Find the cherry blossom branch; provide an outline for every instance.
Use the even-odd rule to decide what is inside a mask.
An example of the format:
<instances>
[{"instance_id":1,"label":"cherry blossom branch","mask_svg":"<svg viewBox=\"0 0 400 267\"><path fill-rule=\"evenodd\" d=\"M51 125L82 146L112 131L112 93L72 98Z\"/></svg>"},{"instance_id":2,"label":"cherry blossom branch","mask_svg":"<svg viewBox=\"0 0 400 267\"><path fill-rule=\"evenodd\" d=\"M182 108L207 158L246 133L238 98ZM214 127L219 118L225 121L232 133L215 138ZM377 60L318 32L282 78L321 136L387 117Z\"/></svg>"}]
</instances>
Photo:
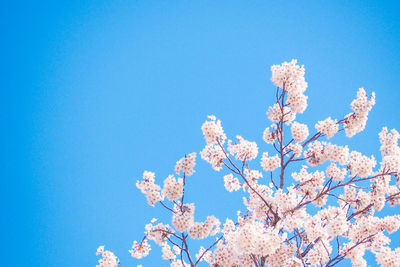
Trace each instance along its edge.
<instances>
[{"instance_id":1,"label":"cherry blossom branch","mask_svg":"<svg viewBox=\"0 0 400 267\"><path fill-rule=\"evenodd\" d=\"M280 164L281 168L280 179L280 184L279 188L282 189L284 185L284 160L283 141L283 134L284 114L284 107L283 109L285 94L285 82L283 85L283 91L281 95L281 103L280 105L278 100L278 104L279 104L281 111L281 116L279 124L278 123L279 135L280 135L278 139L279 143L280 151L279 149L280 157Z\"/></svg>"},{"instance_id":2,"label":"cherry blossom branch","mask_svg":"<svg viewBox=\"0 0 400 267\"><path fill-rule=\"evenodd\" d=\"M184 250L186 254L191 265L193 267L195 266L191 257L189 251L188 245L186 240L187 236L186 234L186 237L184 233L182 233L182 243L184 247Z\"/></svg>"},{"instance_id":3,"label":"cherry blossom branch","mask_svg":"<svg viewBox=\"0 0 400 267\"><path fill-rule=\"evenodd\" d=\"M270 173L270 178L274 187L276 188L274 189L278 189L278 188L273 179L272 170Z\"/></svg>"},{"instance_id":4,"label":"cherry blossom branch","mask_svg":"<svg viewBox=\"0 0 400 267\"><path fill-rule=\"evenodd\" d=\"M381 176L390 175L394 174L394 172L389 172L385 173L382 173L372 176L364 178L355 179L356 176L355 176L347 182L345 183L340 183L340 182L336 185L332 187L326 188L325 190L321 190L314 199L310 200L307 201L302 204L297 205L296 207L291 210L291 212L293 212L310 203L314 201L331 191L337 188L345 186L350 184L353 183L366 180L370 180Z\"/></svg>"},{"instance_id":5,"label":"cherry blossom branch","mask_svg":"<svg viewBox=\"0 0 400 267\"><path fill-rule=\"evenodd\" d=\"M217 141L219 145L226 157L230 163L237 171L235 171L231 168L223 161L222 161L225 166L226 166L232 171L236 174L240 175L250 189L257 194L266 205L274 216L275 220L274 225L279 220L279 216L278 216L277 212L273 211L272 207L260 194L260 193L253 188L240 170L232 161L221 144L217 138Z\"/></svg>"},{"instance_id":6,"label":"cherry blossom branch","mask_svg":"<svg viewBox=\"0 0 400 267\"><path fill-rule=\"evenodd\" d=\"M183 190L181 200L181 210L184 202L184 200L185 187L186 181L186 174L184 171L183 182L183 187L182 192ZM186 158L186 155L185 156Z\"/></svg>"},{"instance_id":7,"label":"cherry blossom branch","mask_svg":"<svg viewBox=\"0 0 400 267\"><path fill-rule=\"evenodd\" d=\"M364 243L371 241L371 238L377 234L378 232L376 233L371 235L367 237L366 237L360 241L356 242L356 244L349 248L343 255L338 252L338 253L335 257L330 259L326 264L325 267L331 267L337 264L345 258L348 253L349 252L358 246Z\"/></svg>"},{"instance_id":8,"label":"cherry blossom branch","mask_svg":"<svg viewBox=\"0 0 400 267\"><path fill-rule=\"evenodd\" d=\"M174 213L175 213L175 211L164 204L163 201L159 201L162 205L164 207Z\"/></svg>"},{"instance_id":9,"label":"cherry blossom branch","mask_svg":"<svg viewBox=\"0 0 400 267\"><path fill-rule=\"evenodd\" d=\"M166 234L172 235L177 238L181 240L183 239L174 233L163 229L153 229L151 230L149 231L152 232L162 232ZM145 239L147 236L146 234Z\"/></svg>"},{"instance_id":10,"label":"cherry blossom branch","mask_svg":"<svg viewBox=\"0 0 400 267\"><path fill-rule=\"evenodd\" d=\"M174 245L178 247L182 250L182 247L180 246L169 238L170 237L166 237L168 240L170 242Z\"/></svg>"},{"instance_id":11,"label":"cherry blossom branch","mask_svg":"<svg viewBox=\"0 0 400 267\"><path fill-rule=\"evenodd\" d=\"M305 257L307 254L314 246L321 238L319 236L315 241L309 244L304 251L300 254L301 258Z\"/></svg>"},{"instance_id":12,"label":"cherry blossom branch","mask_svg":"<svg viewBox=\"0 0 400 267\"><path fill-rule=\"evenodd\" d=\"M330 259L331 259L330 254L327 248L322 239L320 240L325 250L326 251L329 258Z\"/></svg>"},{"instance_id":13,"label":"cherry blossom branch","mask_svg":"<svg viewBox=\"0 0 400 267\"><path fill-rule=\"evenodd\" d=\"M197 266L197 265L201 260L207 252L208 251L220 241L223 237L223 235L220 237L211 245L204 251L195 263L194 267L195 266Z\"/></svg>"},{"instance_id":14,"label":"cherry blossom branch","mask_svg":"<svg viewBox=\"0 0 400 267\"><path fill-rule=\"evenodd\" d=\"M182 240L181 250L180 253L180 257L182 265L183 266L185 266L183 258L184 246L184 241Z\"/></svg>"},{"instance_id":15,"label":"cherry blossom branch","mask_svg":"<svg viewBox=\"0 0 400 267\"><path fill-rule=\"evenodd\" d=\"M240 169L234 164L230 158L221 144L218 138L217 137L217 142L220 147L222 150L225 156L233 167L237 170L238 174L240 173Z\"/></svg>"},{"instance_id":16,"label":"cherry blossom branch","mask_svg":"<svg viewBox=\"0 0 400 267\"><path fill-rule=\"evenodd\" d=\"M255 264L256 267L259 267L258 261L254 254L250 254L251 259L252 259Z\"/></svg>"},{"instance_id":17,"label":"cherry blossom branch","mask_svg":"<svg viewBox=\"0 0 400 267\"><path fill-rule=\"evenodd\" d=\"M387 197L386 196L386 201L389 201L393 199L398 196L400 197L400 192L396 193Z\"/></svg>"},{"instance_id":18,"label":"cherry blossom branch","mask_svg":"<svg viewBox=\"0 0 400 267\"><path fill-rule=\"evenodd\" d=\"M306 265L304 261L303 257L301 257L300 249L303 245L303 239L298 229L296 228L294 229L297 234L296 236L295 234L296 238L297 254L297 255L301 260L303 264L303 266L307 266ZM298 236L300 240L299 242L297 236ZM304 234L304 231L303 232Z\"/></svg>"},{"instance_id":19,"label":"cherry blossom branch","mask_svg":"<svg viewBox=\"0 0 400 267\"><path fill-rule=\"evenodd\" d=\"M266 258L269 256L264 256L261 258L261 262L260 266L262 267L266 266L265 265Z\"/></svg>"},{"instance_id":20,"label":"cherry blossom branch","mask_svg":"<svg viewBox=\"0 0 400 267\"><path fill-rule=\"evenodd\" d=\"M354 217L365 212L371 208L371 207L375 205L372 203L371 203L361 210L358 211L350 215L347 219L347 221L351 220Z\"/></svg>"}]
</instances>

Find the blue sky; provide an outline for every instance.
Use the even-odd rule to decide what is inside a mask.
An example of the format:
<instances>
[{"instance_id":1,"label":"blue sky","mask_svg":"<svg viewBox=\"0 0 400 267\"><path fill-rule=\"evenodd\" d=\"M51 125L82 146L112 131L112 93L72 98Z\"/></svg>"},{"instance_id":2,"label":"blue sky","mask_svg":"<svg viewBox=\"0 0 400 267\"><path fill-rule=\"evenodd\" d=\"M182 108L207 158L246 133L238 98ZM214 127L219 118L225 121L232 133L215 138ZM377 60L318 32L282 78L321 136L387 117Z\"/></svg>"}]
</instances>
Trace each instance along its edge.
<instances>
[{"instance_id":1,"label":"blue sky","mask_svg":"<svg viewBox=\"0 0 400 267\"><path fill-rule=\"evenodd\" d=\"M0 192L2 209L1 226L2 263L7 266L96 266L95 249L103 244L119 256L124 266L168 266L160 258L160 251L154 247L150 257L139 262L128 255L133 240L141 240L145 225L155 216L170 224L169 215L160 208L150 208L134 184L144 170L155 171L159 183L172 172L176 161L186 153L199 152L204 144L200 126L208 114L217 115L230 139L239 134L245 138L259 143L260 152L273 150L262 141L262 131L269 125L265 112L273 102L275 88L270 81L270 65L297 58L305 67L308 84L309 108L297 120L312 124L329 116L340 118L350 112L349 105L359 87L376 92L377 103L370 115L366 130L351 139L338 137L331 140L340 144L349 143L351 148L379 158L378 134L383 125L400 130L400 88L398 80L400 76L400 24L397 1L115 1L4 1L1 10L1 88L0 92L1 144ZM222 176L227 172L216 173L199 158L195 176L188 178L187 201L196 202L196 220L204 220L207 215L214 214L224 221L242 207L240 194L230 194L224 191ZM391 246L400 246L399 233ZM369 255L372 267L376 263Z\"/></svg>"}]
</instances>

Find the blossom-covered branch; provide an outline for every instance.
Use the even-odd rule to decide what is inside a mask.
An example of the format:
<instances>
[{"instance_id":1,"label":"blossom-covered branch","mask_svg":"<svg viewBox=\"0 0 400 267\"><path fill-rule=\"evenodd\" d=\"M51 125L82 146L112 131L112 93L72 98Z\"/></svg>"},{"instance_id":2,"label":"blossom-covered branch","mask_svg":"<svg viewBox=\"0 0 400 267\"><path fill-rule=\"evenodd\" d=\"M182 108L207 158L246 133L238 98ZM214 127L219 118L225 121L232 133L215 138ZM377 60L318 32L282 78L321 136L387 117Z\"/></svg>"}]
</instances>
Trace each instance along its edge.
<instances>
[{"instance_id":1,"label":"blossom-covered branch","mask_svg":"<svg viewBox=\"0 0 400 267\"><path fill-rule=\"evenodd\" d=\"M266 266L276 267L323 266L333 266L346 259L350 260L353 266L368 266L363 254L368 250L375 254L377 263L383 266L400 266L400 248L389 248L390 236L400 228L400 215L379 216L379 212L388 204L392 207L400 204L400 149L398 145L399 133L384 127L379 135L381 158L379 163L373 155L368 156L341 145L333 144L332 139L340 132L350 138L364 130L370 112L375 103L375 93L368 95L362 87L350 105L352 111L339 120L329 117L317 122L314 134L310 135L309 126L297 118L306 110L308 98L305 94L308 85L305 79L305 68L292 61L272 66L272 81L275 87L275 103L267 109L267 117L271 124L263 132L262 138L271 148L263 152L259 162L255 162L259 154L259 148L256 142L250 141L241 136L236 136L236 140L229 139L223 129L221 121L210 115L201 128L206 143L199 155L217 172L222 172L224 186L228 192L243 192L244 212L238 212L236 218L227 218L223 224L212 214L202 222L195 221L195 203L185 203L185 187L194 173L197 153L192 152L176 162L175 174L169 174L161 186L156 183L154 172L144 171L142 179L135 184L146 197L148 204L154 207L157 202L171 214L172 226L154 220L145 226L145 235L140 242L134 241L130 254L139 259L150 254L150 240L162 248L162 256L172 267L185 266L195 267L204 262L213 267ZM100 247L98 253L104 255L98 266L117 266L119 262L112 252L104 252L104 247ZM287 170L297 167L299 168L288 175ZM205 244L195 253L193 247ZM270 182L261 179L266 174Z\"/></svg>"}]
</instances>

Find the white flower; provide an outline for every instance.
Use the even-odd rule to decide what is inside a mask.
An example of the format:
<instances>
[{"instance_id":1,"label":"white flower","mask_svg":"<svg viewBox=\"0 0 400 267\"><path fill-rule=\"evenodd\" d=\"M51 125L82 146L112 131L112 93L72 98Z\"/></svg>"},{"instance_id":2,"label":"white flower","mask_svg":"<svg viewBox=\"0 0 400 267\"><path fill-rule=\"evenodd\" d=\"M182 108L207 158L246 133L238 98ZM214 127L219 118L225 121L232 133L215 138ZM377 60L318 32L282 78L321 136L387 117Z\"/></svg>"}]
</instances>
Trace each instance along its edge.
<instances>
[{"instance_id":1,"label":"white flower","mask_svg":"<svg viewBox=\"0 0 400 267\"><path fill-rule=\"evenodd\" d=\"M196 153L194 151L193 153L186 155L178 161L176 162L175 171L179 176L180 171L184 172L186 176L190 176L194 173L194 169L196 157Z\"/></svg>"},{"instance_id":2,"label":"white flower","mask_svg":"<svg viewBox=\"0 0 400 267\"><path fill-rule=\"evenodd\" d=\"M331 138L338 132L339 128L337 121L338 120L333 120L329 117L323 121L319 121L318 124L315 125L316 130L320 132L325 134L329 140Z\"/></svg>"},{"instance_id":3,"label":"white flower","mask_svg":"<svg viewBox=\"0 0 400 267\"><path fill-rule=\"evenodd\" d=\"M347 137L351 137L360 132L365 128L368 117L369 112L375 104L375 93L372 93L371 97L368 97L364 89L360 87L357 95L357 99L353 100L351 107L354 112L349 114L345 117L345 130Z\"/></svg>"},{"instance_id":4,"label":"white flower","mask_svg":"<svg viewBox=\"0 0 400 267\"><path fill-rule=\"evenodd\" d=\"M226 189L226 190L230 192L239 190L241 187L241 185L238 179L233 177L232 173L224 176L224 185Z\"/></svg>"},{"instance_id":5,"label":"white flower","mask_svg":"<svg viewBox=\"0 0 400 267\"><path fill-rule=\"evenodd\" d=\"M162 194L166 196L170 201L175 201L182 197L184 187L182 178L178 178L178 182L173 175L169 175L164 181L164 189L162 190Z\"/></svg>"},{"instance_id":6,"label":"white flower","mask_svg":"<svg viewBox=\"0 0 400 267\"><path fill-rule=\"evenodd\" d=\"M309 134L308 128L307 125L296 122L293 122L291 129L292 136L296 141L296 142L300 143L306 140Z\"/></svg>"},{"instance_id":7,"label":"white flower","mask_svg":"<svg viewBox=\"0 0 400 267\"><path fill-rule=\"evenodd\" d=\"M136 183L136 187L141 190L142 193L145 194L149 205L153 206L159 201L163 200L163 197L160 192L161 188L158 185L154 184L155 178L155 174L152 172L145 171L143 174L143 180L141 181L137 181Z\"/></svg>"},{"instance_id":8,"label":"white flower","mask_svg":"<svg viewBox=\"0 0 400 267\"><path fill-rule=\"evenodd\" d=\"M273 144L275 139L277 138L275 131L271 132L268 126L268 128L265 129L263 135L263 139L266 143L271 144Z\"/></svg>"},{"instance_id":9,"label":"white flower","mask_svg":"<svg viewBox=\"0 0 400 267\"><path fill-rule=\"evenodd\" d=\"M216 141L220 141L222 144L226 138L226 136L221 125L221 121L220 120L216 120L215 116L209 116L208 118L211 120L204 122L201 128L203 132L207 145L214 144L218 142Z\"/></svg>"},{"instance_id":10,"label":"white flower","mask_svg":"<svg viewBox=\"0 0 400 267\"><path fill-rule=\"evenodd\" d=\"M95 266L97 267L117 267L119 263L119 261L117 257L115 256L113 252L106 250L108 251L104 251L104 246L100 246L97 250L96 255L102 254L102 260L101 258L98 262L99 264Z\"/></svg>"},{"instance_id":11,"label":"white flower","mask_svg":"<svg viewBox=\"0 0 400 267\"><path fill-rule=\"evenodd\" d=\"M132 248L132 250L129 250L130 253L132 257L137 258L139 259L148 255L151 249L151 248L146 239L142 241L144 242L139 243L136 241L134 241Z\"/></svg>"},{"instance_id":12,"label":"white flower","mask_svg":"<svg viewBox=\"0 0 400 267\"><path fill-rule=\"evenodd\" d=\"M172 224L175 228L177 230L180 232L183 232L187 230L193 226L194 222L194 213L195 207L193 203L189 204L183 204L181 209L176 203L174 206L174 213L172 217Z\"/></svg>"},{"instance_id":13,"label":"white flower","mask_svg":"<svg viewBox=\"0 0 400 267\"><path fill-rule=\"evenodd\" d=\"M240 136L236 136L239 141L239 143L237 143L233 144L231 140L228 141L228 151L229 151L231 155L235 155L235 158L241 161L248 161L252 160L256 158L258 154L258 148L256 143L245 140Z\"/></svg>"},{"instance_id":14,"label":"white flower","mask_svg":"<svg viewBox=\"0 0 400 267\"><path fill-rule=\"evenodd\" d=\"M272 171L279 167L280 165L280 159L278 155L276 155L272 157L268 157L268 152L264 152L261 161L261 165L265 171Z\"/></svg>"}]
</instances>

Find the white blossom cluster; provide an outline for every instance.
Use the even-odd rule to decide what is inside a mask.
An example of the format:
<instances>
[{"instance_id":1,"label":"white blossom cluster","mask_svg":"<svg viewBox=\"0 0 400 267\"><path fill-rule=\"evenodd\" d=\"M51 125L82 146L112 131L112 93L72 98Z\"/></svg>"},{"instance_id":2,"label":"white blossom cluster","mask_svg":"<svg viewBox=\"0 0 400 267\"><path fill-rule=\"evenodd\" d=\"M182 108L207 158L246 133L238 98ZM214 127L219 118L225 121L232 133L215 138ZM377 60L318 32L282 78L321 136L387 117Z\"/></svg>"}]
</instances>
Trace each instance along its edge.
<instances>
[{"instance_id":1,"label":"white blossom cluster","mask_svg":"<svg viewBox=\"0 0 400 267\"><path fill-rule=\"evenodd\" d=\"M170 267L190 267L191 265L187 263L183 260L184 261L178 260L174 260L172 261L171 262Z\"/></svg>"},{"instance_id":2,"label":"white blossom cluster","mask_svg":"<svg viewBox=\"0 0 400 267\"><path fill-rule=\"evenodd\" d=\"M145 231L146 237L149 241L150 240L154 241L157 245L161 246L165 246L167 244L166 242L166 238L170 236L170 235L174 233L174 231L169 225L165 225L162 223L158 223L157 225L153 225L152 223L145 225L146 233Z\"/></svg>"},{"instance_id":3,"label":"white blossom cluster","mask_svg":"<svg viewBox=\"0 0 400 267\"><path fill-rule=\"evenodd\" d=\"M223 160L226 156L223 150L219 145L214 144L212 145L208 145L200 152L202 159L211 164L212 168L217 171L222 170Z\"/></svg>"},{"instance_id":4,"label":"white blossom cluster","mask_svg":"<svg viewBox=\"0 0 400 267\"><path fill-rule=\"evenodd\" d=\"M204 123L201 128L203 132L207 145L214 144L218 141L222 142L223 143L226 138L226 136L223 130L220 120L216 120L216 117L212 115L209 116L209 121L204 122Z\"/></svg>"},{"instance_id":5,"label":"white blossom cluster","mask_svg":"<svg viewBox=\"0 0 400 267\"><path fill-rule=\"evenodd\" d=\"M398 178L397 183L399 183L400 171L400 148L398 145L398 140L400 135L394 128L389 132L385 126L379 134L381 146L380 149L382 157L382 161L381 163L382 169L390 171L395 172Z\"/></svg>"},{"instance_id":6,"label":"white blossom cluster","mask_svg":"<svg viewBox=\"0 0 400 267\"><path fill-rule=\"evenodd\" d=\"M268 119L272 122L278 122L282 119L283 122L289 125L296 117L296 113L292 111L292 109L288 106L281 107L278 103L277 103L270 107L267 113Z\"/></svg>"},{"instance_id":7,"label":"white blossom cluster","mask_svg":"<svg viewBox=\"0 0 400 267\"><path fill-rule=\"evenodd\" d=\"M144 257L148 255L151 249L150 245L148 243L147 239L146 239L139 243L136 241L133 242L132 249L128 251L130 253L132 257L139 259Z\"/></svg>"},{"instance_id":8,"label":"white blossom cluster","mask_svg":"<svg viewBox=\"0 0 400 267\"><path fill-rule=\"evenodd\" d=\"M343 181L345 178L348 172L346 168L340 168L333 162L327 167L326 172L327 177L331 178L335 181Z\"/></svg>"},{"instance_id":9,"label":"white blossom cluster","mask_svg":"<svg viewBox=\"0 0 400 267\"><path fill-rule=\"evenodd\" d=\"M294 122L291 127L291 132L292 136L296 141L300 143L305 141L308 137L309 136L309 132L308 128L306 124L302 124L297 122Z\"/></svg>"},{"instance_id":10,"label":"white blossom cluster","mask_svg":"<svg viewBox=\"0 0 400 267\"><path fill-rule=\"evenodd\" d=\"M264 132L263 135L263 139L265 142L269 144L273 144L277 137L276 132L277 131L273 131L271 132L269 128L270 127L267 127Z\"/></svg>"},{"instance_id":11,"label":"white blossom cluster","mask_svg":"<svg viewBox=\"0 0 400 267\"><path fill-rule=\"evenodd\" d=\"M192 226L188 231L189 236L194 239L202 239L206 238L211 235L212 236L213 236L220 232L220 222L216 217L212 216L208 216L205 222L204 223L196 222L192 225Z\"/></svg>"},{"instance_id":12,"label":"white blossom cluster","mask_svg":"<svg viewBox=\"0 0 400 267\"><path fill-rule=\"evenodd\" d=\"M271 67L272 75L271 79L274 85L287 91L288 95L287 104L290 105L292 113L303 113L307 107L307 99L308 97L303 94L306 89L308 85L304 77L305 71L304 66L297 65L297 60L294 59L290 62L285 62L280 65L274 65Z\"/></svg>"},{"instance_id":13,"label":"white blossom cluster","mask_svg":"<svg viewBox=\"0 0 400 267\"><path fill-rule=\"evenodd\" d=\"M369 112L375 104L375 93L372 93L371 97L368 97L363 87L358 89L360 90L357 93L357 98L351 103L351 107L354 112L349 114L345 116L345 130L347 137L351 137L360 132L364 130L368 117Z\"/></svg>"},{"instance_id":14,"label":"white blossom cluster","mask_svg":"<svg viewBox=\"0 0 400 267\"><path fill-rule=\"evenodd\" d=\"M349 167L352 176L356 176L357 175L363 178L370 176L373 172L373 168L375 167L376 163L374 156L371 156L371 158L369 158L356 151L352 151L349 156Z\"/></svg>"},{"instance_id":15,"label":"white blossom cluster","mask_svg":"<svg viewBox=\"0 0 400 267\"><path fill-rule=\"evenodd\" d=\"M182 178L178 178L178 181L173 175L169 175L164 181L164 187L162 191L162 194L167 197L167 199L171 201L175 201L182 197L183 193L184 186Z\"/></svg>"},{"instance_id":16,"label":"white blossom cluster","mask_svg":"<svg viewBox=\"0 0 400 267\"><path fill-rule=\"evenodd\" d=\"M176 204L174 206L174 213L172 217L172 224L175 228L177 230L181 232L184 232L193 226L194 222L194 213L195 207L193 203L189 203L191 204L183 204L180 206Z\"/></svg>"},{"instance_id":17,"label":"white blossom cluster","mask_svg":"<svg viewBox=\"0 0 400 267\"><path fill-rule=\"evenodd\" d=\"M398 145L399 133L384 127L379 135L381 158L379 164L373 155L367 156L344 145L333 144L332 138L343 131L350 138L364 129L370 111L375 103L375 95L367 96L366 91L360 87L355 100L350 103L353 112L338 120L329 117L316 123L314 133L310 134L308 125L295 121L297 113L303 113L307 106L307 98L304 94L307 87L304 67L298 65L296 60L272 66L272 81L277 88L276 103L269 108L267 114L272 124L264 130L262 138L269 146L269 150L260 152L261 156L258 160L262 170L255 169L249 163L259 156L259 148L256 142L247 141L244 137L237 136L237 143L228 139L219 120L210 115L201 127L205 140L205 146L200 153L202 159L209 163L214 170L227 172L222 175L225 190L243 194L244 210L238 211L235 219L227 218L222 225L218 218L211 215L199 221L195 219L196 204L187 202L185 195L186 176L192 176L196 163L196 153L188 154L177 162L175 168L176 175L183 173L183 178L170 175L164 180L163 188L156 184L154 172L144 171L142 181L137 181L136 185L146 197L148 204L152 206L158 204L170 212L172 219L171 225L160 223L155 219L145 226L145 235L141 242L134 241L130 254L139 259L148 255L151 249L149 240L161 247L162 257L171 267L186 266L195 267L204 262L213 267L239 267L262 266L281 267L334 266L342 261L349 266L365 267L370 264L363 257L367 251L374 253L378 265L400 267L400 248L391 248L389 243L400 227L400 215L395 213L385 217L379 217L381 209L400 206L400 149ZM113 253L99 246L98 253L103 255L99 266L117 266L119 262ZM196 242L203 242L198 250L192 248Z\"/></svg>"},{"instance_id":18,"label":"white blossom cluster","mask_svg":"<svg viewBox=\"0 0 400 267\"><path fill-rule=\"evenodd\" d=\"M196 153L194 152L192 153L187 155L183 158L176 162L175 171L179 176L181 170L187 176L191 176L194 172L195 163L196 157Z\"/></svg>"},{"instance_id":19,"label":"white blossom cluster","mask_svg":"<svg viewBox=\"0 0 400 267\"><path fill-rule=\"evenodd\" d=\"M226 190L230 192L239 190L241 187L241 185L238 179L233 177L233 174L229 174L224 176L224 185L226 189Z\"/></svg>"},{"instance_id":20,"label":"white blossom cluster","mask_svg":"<svg viewBox=\"0 0 400 267\"><path fill-rule=\"evenodd\" d=\"M329 117L323 121L319 121L318 124L315 125L316 130L326 135L329 140L331 138L338 132L339 128L337 120L333 120Z\"/></svg>"},{"instance_id":21,"label":"white blossom cluster","mask_svg":"<svg viewBox=\"0 0 400 267\"><path fill-rule=\"evenodd\" d=\"M220 119L217 121L215 116L208 116L209 120L204 122L201 128L205 139L207 144L204 149L200 152L201 158L211 164L213 169L217 171L221 170L222 166L222 161L226 156L221 146L225 142L226 136L223 130Z\"/></svg>"},{"instance_id":22,"label":"white blossom cluster","mask_svg":"<svg viewBox=\"0 0 400 267\"><path fill-rule=\"evenodd\" d=\"M397 250L393 251L388 247L383 247L383 249L378 253L377 254L377 261L382 267L386 267L399 266L400 260L400 248L396 248L396 249Z\"/></svg>"},{"instance_id":23,"label":"white blossom cluster","mask_svg":"<svg viewBox=\"0 0 400 267\"><path fill-rule=\"evenodd\" d=\"M336 162L342 165L347 165L349 162L349 148L346 146L342 146L336 145L326 142L314 141L309 144L307 150L303 152L306 159L307 157L307 163L311 166L316 166L322 164L327 161ZM352 154L354 155L363 156L360 154Z\"/></svg>"},{"instance_id":24,"label":"white blossom cluster","mask_svg":"<svg viewBox=\"0 0 400 267\"><path fill-rule=\"evenodd\" d=\"M256 143L245 140L244 139L244 138L240 136L236 136L239 141L239 143L234 143L233 144L231 140L228 140L228 150L231 155L235 155L235 159L242 161L248 161L252 160L256 158L258 154L258 148Z\"/></svg>"},{"instance_id":25,"label":"white blossom cluster","mask_svg":"<svg viewBox=\"0 0 400 267\"><path fill-rule=\"evenodd\" d=\"M271 157L268 156L268 152L264 152L261 160L261 164L262 168L266 171L272 171L276 169L280 166L280 159L278 155L275 155Z\"/></svg>"},{"instance_id":26,"label":"white blossom cluster","mask_svg":"<svg viewBox=\"0 0 400 267\"><path fill-rule=\"evenodd\" d=\"M242 221L240 227L235 228L232 222L227 220L227 223L224 224L224 236L225 242L218 242L214 253L210 253L203 259L212 266L252 266L253 263L252 259L252 255L271 255L275 254L285 240L286 234L280 235L278 230L266 227L263 223L256 221L251 218L247 218L246 220ZM199 250L199 254L204 252L204 248Z\"/></svg>"},{"instance_id":27,"label":"white blossom cluster","mask_svg":"<svg viewBox=\"0 0 400 267\"><path fill-rule=\"evenodd\" d=\"M99 264L95 266L98 267L118 267L119 263L119 261L117 257L115 256L113 252L106 250L105 252L104 247L105 246L99 246L97 250L96 255L102 255L102 260L101 258L98 262Z\"/></svg>"},{"instance_id":28,"label":"white blossom cluster","mask_svg":"<svg viewBox=\"0 0 400 267\"><path fill-rule=\"evenodd\" d=\"M176 254L180 253L179 252L179 248L175 245L172 250L171 247L167 244L163 246L162 247L162 258L165 260L175 260L176 258Z\"/></svg>"},{"instance_id":29,"label":"white blossom cluster","mask_svg":"<svg viewBox=\"0 0 400 267\"><path fill-rule=\"evenodd\" d=\"M296 157L300 157L302 153L303 149L303 146L301 144L297 143L290 143L287 147L287 149L291 151L292 153L293 151L293 156Z\"/></svg>"},{"instance_id":30,"label":"white blossom cluster","mask_svg":"<svg viewBox=\"0 0 400 267\"><path fill-rule=\"evenodd\" d=\"M136 186L137 188L141 190L142 193L146 195L146 198L148 202L148 204L152 206L159 201L163 200L163 198L160 191L161 190L160 186L159 186L154 183L155 181L155 173L147 171L144 171L143 176L143 181L137 181Z\"/></svg>"}]
</instances>

